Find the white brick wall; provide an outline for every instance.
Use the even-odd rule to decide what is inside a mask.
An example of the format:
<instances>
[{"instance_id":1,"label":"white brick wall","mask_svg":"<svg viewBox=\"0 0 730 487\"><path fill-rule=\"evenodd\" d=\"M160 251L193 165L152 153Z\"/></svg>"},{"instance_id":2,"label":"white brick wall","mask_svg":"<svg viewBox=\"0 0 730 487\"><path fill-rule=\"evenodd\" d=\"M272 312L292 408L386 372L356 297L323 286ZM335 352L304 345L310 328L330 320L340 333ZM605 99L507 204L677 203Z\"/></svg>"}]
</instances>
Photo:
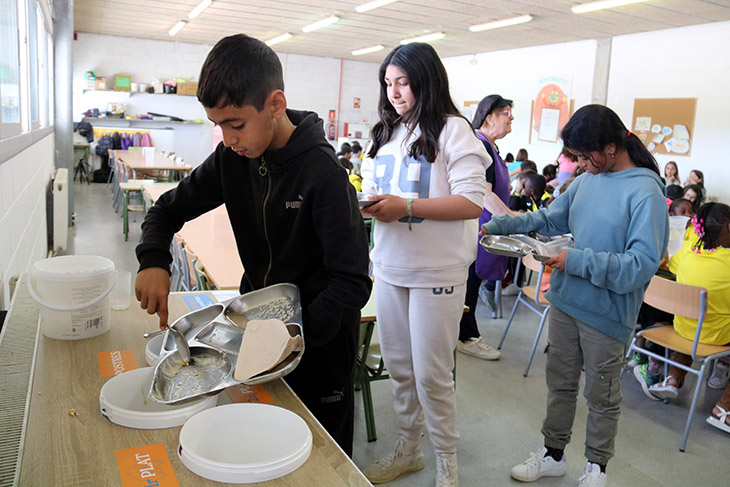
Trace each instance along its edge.
<instances>
[{"instance_id":1,"label":"white brick wall","mask_svg":"<svg viewBox=\"0 0 730 487\"><path fill-rule=\"evenodd\" d=\"M10 278L27 269L32 262L46 257L46 185L51 178L54 168L53 156L55 151L54 136L50 134L18 155L0 164L0 242L0 308L8 308L10 299L8 283Z\"/></svg>"}]
</instances>

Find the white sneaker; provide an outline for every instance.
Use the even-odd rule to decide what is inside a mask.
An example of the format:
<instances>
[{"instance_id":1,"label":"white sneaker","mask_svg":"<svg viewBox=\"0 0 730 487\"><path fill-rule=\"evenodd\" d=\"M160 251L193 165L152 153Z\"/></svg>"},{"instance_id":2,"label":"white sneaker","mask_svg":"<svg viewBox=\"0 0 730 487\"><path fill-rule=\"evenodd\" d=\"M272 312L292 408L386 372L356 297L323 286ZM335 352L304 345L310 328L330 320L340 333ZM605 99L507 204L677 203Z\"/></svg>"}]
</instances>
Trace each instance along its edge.
<instances>
[{"instance_id":1,"label":"white sneaker","mask_svg":"<svg viewBox=\"0 0 730 487\"><path fill-rule=\"evenodd\" d=\"M465 342L461 341L457 342L457 348L459 352L485 360L498 360L501 356L501 352L493 348L484 342L480 336L475 338L472 338Z\"/></svg>"},{"instance_id":2,"label":"white sneaker","mask_svg":"<svg viewBox=\"0 0 730 487\"><path fill-rule=\"evenodd\" d=\"M406 473L422 470L425 466L425 460L420 448L420 442L416 441L409 441L399 436L394 452L386 457L380 459L363 469L363 473L371 483L376 484L389 482Z\"/></svg>"},{"instance_id":3,"label":"white sneaker","mask_svg":"<svg viewBox=\"0 0 730 487\"><path fill-rule=\"evenodd\" d=\"M507 287L503 288L501 294L503 296L514 296L518 295L521 291L521 288L519 287L514 283L510 283Z\"/></svg>"},{"instance_id":4,"label":"white sneaker","mask_svg":"<svg viewBox=\"0 0 730 487\"><path fill-rule=\"evenodd\" d=\"M599 465L589 462L585 468L583 475L579 479L579 487L605 487L607 480L607 474L601 472Z\"/></svg>"},{"instance_id":5,"label":"white sneaker","mask_svg":"<svg viewBox=\"0 0 730 487\"><path fill-rule=\"evenodd\" d=\"M545 456L547 452L547 448L543 447L536 452L532 452L527 460L511 469L511 476L516 479L525 482L530 482L535 481L545 476L563 476L566 472L566 457L565 453L559 462L554 460L551 456Z\"/></svg>"},{"instance_id":6,"label":"white sneaker","mask_svg":"<svg viewBox=\"0 0 730 487\"><path fill-rule=\"evenodd\" d=\"M445 453L436 453L437 467L437 472L436 487L458 487L458 477L456 453L449 454Z\"/></svg>"},{"instance_id":7,"label":"white sneaker","mask_svg":"<svg viewBox=\"0 0 730 487\"><path fill-rule=\"evenodd\" d=\"M717 361L714 366L713 371L709 379L707 384L709 388L716 389L725 389L729 381L730 366L726 362Z\"/></svg>"}]
</instances>

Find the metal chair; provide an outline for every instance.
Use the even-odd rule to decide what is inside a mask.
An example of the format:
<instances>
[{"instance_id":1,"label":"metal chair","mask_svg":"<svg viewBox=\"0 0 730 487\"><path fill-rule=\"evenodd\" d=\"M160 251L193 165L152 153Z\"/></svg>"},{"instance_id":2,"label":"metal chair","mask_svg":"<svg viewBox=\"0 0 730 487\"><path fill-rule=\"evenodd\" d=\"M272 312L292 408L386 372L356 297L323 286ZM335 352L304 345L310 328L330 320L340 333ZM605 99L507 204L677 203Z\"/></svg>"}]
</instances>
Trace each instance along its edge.
<instances>
[{"instance_id":1,"label":"metal chair","mask_svg":"<svg viewBox=\"0 0 730 487\"><path fill-rule=\"evenodd\" d=\"M503 334L497 349L501 349L511 325L519 305L522 304L540 316L540 323L537 331L523 376L527 377L529 370L531 366L545 322L549 310L551 306L549 302L545 297L544 292L540 290L542 278L544 270L544 266L531 255L527 255L521 258L521 265L518 272L525 272L525 269L538 272L537 286L523 286L517 297Z\"/></svg>"},{"instance_id":2,"label":"metal chair","mask_svg":"<svg viewBox=\"0 0 730 487\"><path fill-rule=\"evenodd\" d=\"M669 364L698 377L679 450L684 453L697 401L710 364L721 358L730 356L730 346L709 345L700 343L701 330L707 309L707 290L701 287L680 283L654 275L644 296L644 302L660 310L697 321L697 328L693 340L686 339L677 333L672 325L659 326L642 330L635 335L627 352L627 358L635 351L651 357L664 363L664 374L666 378ZM670 359L670 349L691 356L693 361L700 364L699 371ZM665 348L665 356L657 354L636 344L640 337Z\"/></svg>"}]
</instances>

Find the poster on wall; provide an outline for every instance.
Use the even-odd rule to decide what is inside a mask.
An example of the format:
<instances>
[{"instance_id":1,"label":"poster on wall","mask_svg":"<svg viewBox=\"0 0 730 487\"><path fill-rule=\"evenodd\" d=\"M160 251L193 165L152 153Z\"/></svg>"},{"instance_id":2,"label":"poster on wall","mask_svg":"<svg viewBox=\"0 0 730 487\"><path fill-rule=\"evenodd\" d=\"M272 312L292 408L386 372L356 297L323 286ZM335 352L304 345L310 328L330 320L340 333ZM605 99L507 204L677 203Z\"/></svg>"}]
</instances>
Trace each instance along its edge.
<instances>
[{"instance_id":1,"label":"poster on wall","mask_svg":"<svg viewBox=\"0 0 730 487\"><path fill-rule=\"evenodd\" d=\"M557 76L547 76L538 80L538 91L533 104L533 110L530 134L530 140L534 132L538 140L555 143L558 139L560 131L567 122L571 114L571 101L570 97L571 83L569 77Z\"/></svg>"},{"instance_id":2,"label":"poster on wall","mask_svg":"<svg viewBox=\"0 0 730 487\"><path fill-rule=\"evenodd\" d=\"M697 98L646 98L634 100L633 123L633 131L653 154L690 155Z\"/></svg>"}]
</instances>

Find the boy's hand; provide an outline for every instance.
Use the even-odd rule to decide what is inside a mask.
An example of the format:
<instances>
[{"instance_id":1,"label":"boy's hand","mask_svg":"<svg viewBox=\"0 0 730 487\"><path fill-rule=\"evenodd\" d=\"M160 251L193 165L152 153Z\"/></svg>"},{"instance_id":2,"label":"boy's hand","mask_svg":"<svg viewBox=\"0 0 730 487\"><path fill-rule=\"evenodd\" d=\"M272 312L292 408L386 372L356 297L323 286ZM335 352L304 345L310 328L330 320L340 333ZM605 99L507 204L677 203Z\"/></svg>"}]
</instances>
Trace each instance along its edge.
<instances>
[{"instance_id":1,"label":"boy's hand","mask_svg":"<svg viewBox=\"0 0 730 487\"><path fill-rule=\"evenodd\" d=\"M557 269L564 272L567 258L567 249L562 249L559 254L543 262L543 264L548 266L554 269Z\"/></svg>"},{"instance_id":2,"label":"boy's hand","mask_svg":"<svg viewBox=\"0 0 730 487\"><path fill-rule=\"evenodd\" d=\"M135 285L135 295L142 309L146 309L149 314L153 314L157 312L160 320L159 325L161 329L166 328L168 320L168 297L170 290L170 278L169 273L165 269L158 267L151 267L140 271L137 275Z\"/></svg>"},{"instance_id":3,"label":"boy's hand","mask_svg":"<svg viewBox=\"0 0 730 487\"><path fill-rule=\"evenodd\" d=\"M480 229L479 234L480 236L484 236L488 234L488 232L485 226L483 224Z\"/></svg>"},{"instance_id":4,"label":"boy's hand","mask_svg":"<svg viewBox=\"0 0 730 487\"><path fill-rule=\"evenodd\" d=\"M378 202L363 209L378 220L388 223L403 217L408 216L407 207L407 200L401 197L389 194L371 196L370 199Z\"/></svg>"}]
</instances>

